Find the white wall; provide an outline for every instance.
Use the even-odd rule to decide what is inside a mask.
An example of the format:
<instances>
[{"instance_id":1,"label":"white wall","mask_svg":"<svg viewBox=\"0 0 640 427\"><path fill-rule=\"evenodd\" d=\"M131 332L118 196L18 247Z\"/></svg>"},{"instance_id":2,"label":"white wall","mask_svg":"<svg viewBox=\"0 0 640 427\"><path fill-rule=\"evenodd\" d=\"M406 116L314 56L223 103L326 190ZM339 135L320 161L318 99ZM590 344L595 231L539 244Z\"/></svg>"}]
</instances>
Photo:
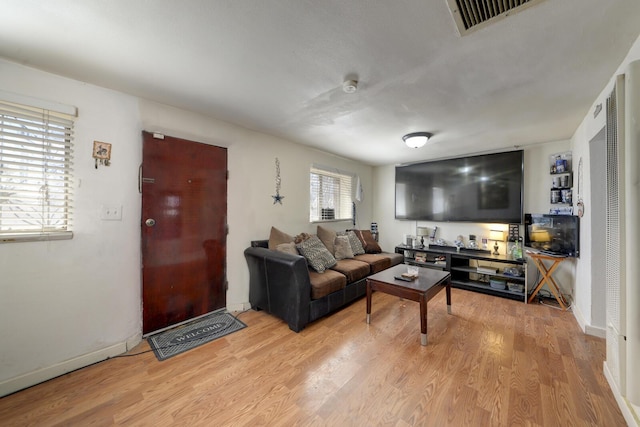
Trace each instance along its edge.
<instances>
[{"instance_id":1,"label":"white wall","mask_svg":"<svg viewBox=\"0 0 640 427\"><path fill-rule=\"evenodd\" d=\"M360 174L364 190L364 201L358 204L359 227L369 228L372 208L372 174L371 167L220 121L0 60L0 90L76 106L79 112L75 128L75 173L76 183L74 239L64 241L10 243L0 244L0 343L0 396L123 352L140 341L141 335L140 224L140 197L137 186L138 167L141 161L141 130L150 130L228 148L229 179L228 186L228 220L227 271L229 284L227 307L231 310L248 308L248 272L243 252L252 239L267 239L271 224L289 233L315 232L316 227L308 222L309 166L315 162ZM91 153L93 140L113 143L111 166L95 169ZM100 221L99 216L101 205L122 205L123 221ZM275 194L275 157L280 159L283 205L274 205L271 195ZM351 222L338 222L328 225L338 230L350 227Z\"/></svg>"},{"instance_id":2,"label":"white wall","mask_svg":"<svg viewBox=\"0 0 640 427\"><path fill-rule=\"evenodd\" d=\"M583 197L585 204L584 216L581 220L581 248L583 256L577 265L576 272L576 305L577 317L583 329L587 330L591 327L592 319L592 304L596 304L591 299L591 247L592 243L590 232L592 225L590 210L594 203L605 203L601 200L592 200L591 195L591 179L589 171L590 156L589 149L589 142L606 124L606 100L613 90L615 77L623 72L629 62L640 58L640 37L632 47L627 56L611 79L594 102L571 139L574 152L573 157L575 165L579 158L583 157L584 177ZM595 118L593 113L597 105L602 105L602 112ZM601 159L603 163L607 159Z\"/></svg>"},{"instance_id":3,"label":"white wall","mask_svg":"<svg viewBox=\"0 0 640 427\"><path fill-rule=\"evenodd\" d=\"M74 239L61 241L9 243L0 244L0 345L0 395L77 367L125 350L127 341L136 342L141 334L139 230L140 201L137 191L137 168L140 161L140 147L138 102L132 97L9 63L0 60L0 90L76 106L79 114L75 127L75 216ZM112 166L95 169L92 153L93 140L112 143ZM123 205L122 221L101 221L99 217L101 205Z\"/></svg>"},{"instance_id":4,"label":"white wall","mask_svg":"<svg viewBox=\"0 0 640 427\"><path fill-rule=\"evenodd\" d=\"M580 221L581 258L576 265L576 288L574 306L574 313L584 331L588 330L600 336L605 334L604 325L593 325L593 304L604 305L605 301L594 301L592 297L591 262L601 262L604 269L603 260L592 260L591 247L592 243L591 236L592 218L590 210L594 203L604 203L604 201L594 201L591 197L591 177L589 172L591 157L590 159L589 141L605 126L606 112L606 97L596 102L602 105L602 110L595 119L593 115L596 103L589 111L587 115L572 137L573 159L576 168L581 157L583 161L583 183L581 191L585 207L583 216ZM577 182L578 178L576 169L573 179ZM577 198L576 188L573 196ZM601 160L605 162L606 158Z\"/></svg>"}]
</instances>

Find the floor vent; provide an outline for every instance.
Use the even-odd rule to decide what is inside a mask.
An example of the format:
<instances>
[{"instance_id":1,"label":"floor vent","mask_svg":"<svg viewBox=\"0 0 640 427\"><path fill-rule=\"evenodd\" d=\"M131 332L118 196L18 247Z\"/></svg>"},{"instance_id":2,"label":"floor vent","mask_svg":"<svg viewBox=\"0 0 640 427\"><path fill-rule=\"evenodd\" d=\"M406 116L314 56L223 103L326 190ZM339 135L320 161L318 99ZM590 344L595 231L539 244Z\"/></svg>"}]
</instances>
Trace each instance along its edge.
<instances>
[{"instance_id":1,"label":"floor vent","mask_svg":"<svg viewBox=\"0 0 640 427\"><path fill-rule=\"evenodd\" d=\"M448 5L461 36L471 31L487 25L507 16L544 1L545 0L447 0Z\"/></svg>"}]
</instances>

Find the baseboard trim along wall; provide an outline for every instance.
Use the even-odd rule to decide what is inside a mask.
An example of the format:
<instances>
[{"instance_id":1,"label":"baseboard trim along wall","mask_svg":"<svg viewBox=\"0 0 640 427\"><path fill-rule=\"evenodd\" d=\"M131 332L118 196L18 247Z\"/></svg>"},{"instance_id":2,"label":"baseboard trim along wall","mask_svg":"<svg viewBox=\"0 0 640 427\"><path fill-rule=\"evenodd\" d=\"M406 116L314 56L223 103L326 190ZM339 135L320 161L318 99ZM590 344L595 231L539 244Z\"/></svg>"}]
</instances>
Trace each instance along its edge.
<instances>
[{"instance_id":1,"label":"baseboard trim along wall","mask_svg":"<svg viewBox=\"0 0 640 427\"><path fill-rule=\"evenodd\" d=\"M615 399L629 427L640 427L638 423L638 418L635 418L640 414L634 414L627 401L621 394L615 382L606 362L606 360L603 365L603 372L608 383L611 389Z\"/></svg>"},{"instance_id":2,"label":"baseboard trim along wall","mask_svg":"<svg viewBox=\"0 0 640 427\"><path fill-rule=\"evenodd\" d=\"M235 312L242 312L251 309L251 306L249 302L244 302L246 303L231 304L227 305L227 311L231 313L232 314Z\"/></svg>"},{"instance_id":3,"label":"baseboard trim along wall","mask_svg":"<svg viewBox=\"0 0 640 427\"><path fill-rule=\"evenodd\" d=\"M125 341L57 364L31 372L0 382L0 398L7 395L57 377L73 371L124 353L138 344L141 340L141 333L131 337Z\"/></svg>"},{"instance_id":4,"label":"baseboard trim along wall","mask_svg":"<svg viewBox=\"0 0 640 427\"><path fill-rule=\"evenodd\" d=\"M573 304L571 308L573 314L580 327L585 334L602 338L606 338L606 329L590 325L586 323L582 314L577 305Z\"/></svg>"},{"instance_id":5,"label":"baseboard trim along wall","mask_svg":"<svg viewBox=\"0 0 640 427\"><path fill-rule=\"evenodd\" d=\"M606 339L606 329L587 325L585 328L585 332L588 336L589 335L601 338Z\"/></svg>"}]
</instances>

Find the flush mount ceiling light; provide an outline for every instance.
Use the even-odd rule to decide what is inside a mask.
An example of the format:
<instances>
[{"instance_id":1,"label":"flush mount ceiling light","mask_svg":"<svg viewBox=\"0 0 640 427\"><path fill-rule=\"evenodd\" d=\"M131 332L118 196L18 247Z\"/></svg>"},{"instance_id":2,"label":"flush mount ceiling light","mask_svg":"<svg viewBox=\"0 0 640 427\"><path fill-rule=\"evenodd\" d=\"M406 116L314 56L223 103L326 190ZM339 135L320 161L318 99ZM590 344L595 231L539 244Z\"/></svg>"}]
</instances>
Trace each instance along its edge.
<instances>
[{"instance_id":1,"label":"flush mount ceiling light","mask_svg":"<svg viewBox=\"0 0 640 427\"><path fill-rule=\"evenodd\" d=\"M415 133L410 133L402 137L408 147L415 148L419 148L425 145L428 140L434 135L428 132L413 132Z\"/></svg>"}]
</instances>

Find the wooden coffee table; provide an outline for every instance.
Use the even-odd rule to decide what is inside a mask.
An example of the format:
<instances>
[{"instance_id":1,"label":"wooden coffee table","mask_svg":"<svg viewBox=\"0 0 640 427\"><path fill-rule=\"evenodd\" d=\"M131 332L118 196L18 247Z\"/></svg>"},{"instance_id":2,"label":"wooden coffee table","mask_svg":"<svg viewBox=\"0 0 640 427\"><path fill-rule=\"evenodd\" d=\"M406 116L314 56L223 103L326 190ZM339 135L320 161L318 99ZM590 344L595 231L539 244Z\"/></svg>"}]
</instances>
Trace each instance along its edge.
<instances>
[{"instance_id":1,"label":"wooden coffee table","mask_svg":"<svg viewBox=\"0 0 640 427\"><path fill-rule=\"evenodd\" d=\"M443 289L446 289L447 311L451 315L451 277L449 272L426 268L419 268L419 277L409 282L395 279L395 277L407 272L407 265L401 264L372 275L367 278L366 283L366 318L367 324L370 324L372 295L373 291L378 291L403 298L413 301L419 302L420 306L421 336L421 345L426 346L428 341L427 338L427 302L431 299Z\"/></svg>"}]
</instances>

